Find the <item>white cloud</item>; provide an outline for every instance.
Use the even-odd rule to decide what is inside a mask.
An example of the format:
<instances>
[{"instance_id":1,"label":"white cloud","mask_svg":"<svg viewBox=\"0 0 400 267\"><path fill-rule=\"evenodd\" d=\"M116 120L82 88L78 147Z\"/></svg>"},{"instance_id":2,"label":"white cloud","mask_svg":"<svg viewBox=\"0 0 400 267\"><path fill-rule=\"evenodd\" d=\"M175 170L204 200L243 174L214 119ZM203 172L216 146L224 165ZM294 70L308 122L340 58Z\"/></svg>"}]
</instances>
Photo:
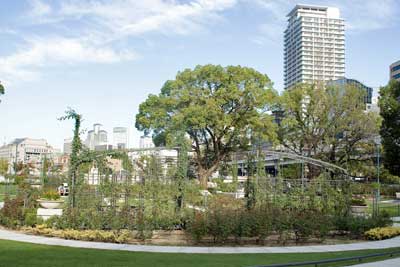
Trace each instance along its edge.
<instances>
[{"instance_id":1,"label":"white cloud","mask_svg":"<svg viewBox=\"0 0 400 267\"><path fill-rule=\"evenodd\" d=\"M375 30L383 29L388 28L394 25L394 23L398 21L400 16L400 2L397 0L382 0L378 1L374 0L353 0L351 1L342 1L339 5L342 11L343 15L346 19L346 26L350 33L360 33Z\"/></svg>"},{"instance_id":2,"label":"white cloud","mask_svg":"<svg viewBox=\"0 0 400 267\"><path fill-rule=\"evenodd\" d=\"M31 9L21 17L25 27L30 25L34 27L42 27L47 31L46 35L23 37L27 42L23 47L12 54L4 57L0 57L0 74L4 80L31 80L39 77L41 68L48 66L55 66L68 64L99 63L105 64L135 59L136 55L130 49L116 48L115 43L119 41L140 36L144 34L158 32L166 35L175 34L190 34L205 28L205 26L220 20L219 13L234 6L238 0L194 0L184 3L173 0L115 0L111 1L95 0L67 0L51 2L47 0L30 0Z\"/></svg>"},{"instance_id":3,"label":"white cloud","mask_svg":"<svg viewBox=\"0 0 400 267\"><path fill-rule=\"evenodd\" d=\"M194 0L186 3L182 3L172 0L153 0L139 1L135 0L91 1L62 1L59 9L55 10L51 15L39 16L35 20L53 22L56 21L85 21L86 31L96 32L98 36L106 36L110 39L116 39L123 38L127 36L136 36L151 32L160 32L164 34L188 34L201 29L205 25L214 22L221 18L217 15L223 11L234 6L238 0Z\"/></svg>"},{"instance_id":4,"label":"white cloud","mask_svg":"<svg viewBox=\"0 0 400 267\"><path fill-rule=\"evenodd\" d=\"M72 65L82 63L112 63L135 59L136 55L132 52L126 51L116 51L108 47L96 47L79 39L71 39L56 37L51 38L39 39L32 40L27 46L20 49L13 54L0 58L0 72L5 82L13 82L19 80L34 80L40 77L40 69L44 67L48 67L68 64Z\"/></svg>"},{"instance_id":5,"label":"white cloud","mask_svg":"<svg viewBox=\"0 0 400 267\"><path fill-rule=\"evenodd\" d=\"M36 17L40 16L44 16L50 14L52 10L52 9L50 5L45 3L40 0L30 0L31 10L28 12L28 16Z\"/></svg>"}]
</instances>

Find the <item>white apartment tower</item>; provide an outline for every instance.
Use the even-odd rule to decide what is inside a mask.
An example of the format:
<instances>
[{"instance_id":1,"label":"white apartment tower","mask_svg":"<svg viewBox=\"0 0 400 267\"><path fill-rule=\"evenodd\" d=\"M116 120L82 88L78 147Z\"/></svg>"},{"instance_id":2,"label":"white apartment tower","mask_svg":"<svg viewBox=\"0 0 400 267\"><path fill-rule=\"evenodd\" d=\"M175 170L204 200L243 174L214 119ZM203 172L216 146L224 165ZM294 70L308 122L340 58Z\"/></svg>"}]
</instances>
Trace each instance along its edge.
<instances>
[{"instance_id":1,"label":"white apartment tower","mask_svg":"<svg viewBox=\"0 0 400 267\"><path fill-rule=\"evenodd\" d=\"M284 85L286 90L297 83L304 82L311 82L335 80L345 77L345 46L344 21L340 16L340 12L338 8L307 5L296 5L294 9L288 14L288 26L284 33Z\"/></svg>"}]
</instances>

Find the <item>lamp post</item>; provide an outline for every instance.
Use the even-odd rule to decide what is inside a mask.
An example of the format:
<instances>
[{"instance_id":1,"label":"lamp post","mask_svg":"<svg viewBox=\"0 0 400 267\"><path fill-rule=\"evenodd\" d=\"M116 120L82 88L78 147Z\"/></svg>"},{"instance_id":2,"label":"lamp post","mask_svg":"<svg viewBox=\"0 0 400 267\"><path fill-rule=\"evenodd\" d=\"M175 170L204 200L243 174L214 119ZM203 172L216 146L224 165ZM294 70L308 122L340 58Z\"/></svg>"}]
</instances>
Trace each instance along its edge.
<instances>
[{"instance_id":1,"label":"lamp post","mask_svg":"<svg viewBox=\"0 0 400 267\"><path fill-rule=\"evenodd\" d=\"M377 149L377 178L378 188L378 192L377 199L379 204L380 196L380 152L381 138L380 136L376 136L374 139L375 144Z\"/></svg>"}]
</instances>

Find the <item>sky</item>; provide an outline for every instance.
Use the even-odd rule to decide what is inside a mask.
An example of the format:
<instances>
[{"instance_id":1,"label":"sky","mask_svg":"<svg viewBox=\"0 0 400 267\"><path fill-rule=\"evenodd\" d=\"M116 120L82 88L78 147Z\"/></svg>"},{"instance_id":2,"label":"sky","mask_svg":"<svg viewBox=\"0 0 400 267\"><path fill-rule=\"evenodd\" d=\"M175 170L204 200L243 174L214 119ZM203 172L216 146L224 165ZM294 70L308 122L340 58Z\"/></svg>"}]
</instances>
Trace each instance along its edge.
<instances>
[{"instance_id":1,"label":"sky","mask_svg":"<svg viewBox=\"0 0 400 267\"><path fill-rule=\"evenodd\" d=\"M1 96L0 111L0 144L20 137L45 138L53 147L62 148L64 138L72 137L73 121L57 121L69 106L83 115L83 129L90 130L93 123L101 123L109 133L109 140L112 140L112 128L121 126L130 128L130 147L137 147L141 133L134 129L135 117L139 104L145 100L149 94L158 94L164 82L175 77L178 71L204 64L237 65L248 66L268 75L277 91L283 91L283 32L287 23L286 15L299 2L290 0L115 0L2 0L0 12L0 80L6 88L6 94ZM299 3L339 7L346 26L346 77L356 79L369 86L377 88L387 84L389 77L389 65L400 59L400 0L365 0L309 1L303 0Z\"/></svg>"}]
</instances>

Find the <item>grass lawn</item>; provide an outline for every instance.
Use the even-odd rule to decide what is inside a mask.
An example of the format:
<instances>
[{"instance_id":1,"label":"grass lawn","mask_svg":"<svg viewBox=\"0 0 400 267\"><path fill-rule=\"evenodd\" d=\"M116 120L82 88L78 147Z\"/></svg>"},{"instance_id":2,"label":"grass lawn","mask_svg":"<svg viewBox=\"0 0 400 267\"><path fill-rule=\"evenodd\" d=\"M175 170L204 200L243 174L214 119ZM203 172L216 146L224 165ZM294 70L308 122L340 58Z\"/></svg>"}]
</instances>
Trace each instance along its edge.
<instances>
[{"instance_id":1,"label":"grass lawn","mask_svg":"<svg viewBox=\"0 0 400 267\"><path fill-rule=\"evenodd\" d=\"M379 210L380 212L384 211L388 212L391 217L395 217L400 216L400 204L398 203L379 203ZM368 211L371 215L372 213L373 208L372 205L372 201L367 201L368 205Z\"/></svg>"},{"instance_id":2,"label":"grass lawn","mask_svg":"<svg viewBox=\"0 0 400 267\"><path fill-rule=\"evenodd\" d=\"M31 244L12 241L0 240L0 267L18 266L43 267L71 266L75 267L84 266L94 266L98 267L105 266L109 267L118 266L133 266L138 267L151 266L156 267L165 266L178 267L183 266L188 267L195 266L220 267L249 266L278 263L284 263L345 257L398 250L400 249L368 250L344 252L320 253L300 253L278 254L178 254L114 251L74 248ZM322 265L324 266L344 266L358 262L347 262L333 265ZM387 258L378 258L374 260L382 260Z\"/></svg>"}]
</instances>

